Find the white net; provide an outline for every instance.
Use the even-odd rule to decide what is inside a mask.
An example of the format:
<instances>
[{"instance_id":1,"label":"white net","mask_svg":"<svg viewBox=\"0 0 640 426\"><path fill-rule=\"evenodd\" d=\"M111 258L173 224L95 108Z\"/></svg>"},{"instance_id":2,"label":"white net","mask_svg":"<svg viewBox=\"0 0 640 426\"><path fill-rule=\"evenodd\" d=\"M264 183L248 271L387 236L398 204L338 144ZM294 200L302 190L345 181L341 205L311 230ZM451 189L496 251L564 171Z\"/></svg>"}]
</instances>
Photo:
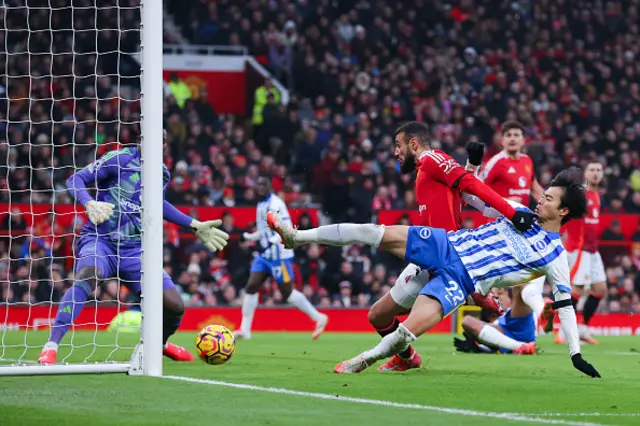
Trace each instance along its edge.
<instances>
[{"instance_id":1,"label":"white net","mask_svg":"<svg viewBox=\"0 0 640 426\"><path fill-rule=\"evenodd\" d=\"M67 188L70 177L103 156L136 142L140 123L140 0L4 0L0 15L0 178L0 366L35 363L46 342L60 340L56 363L106 362L128 360L134 347L139 341L139 299L136 293L136 277L125 273L120 263L121 246L132 243L113 229L137 226L127 221L122 202L116 207L112 225L91 230L84 227L88 221L80 197L71 196ZM121 182L122 173L117 172L107 188L94 172L93 182L85 181L88 192L93 198L127 201L126 191L137 185L135 170L128 174L128 182ZM97 249L95 257L85 257L82 265L77 258L83 241L89 246L104 231L112 243L108 249ZM96 269L105 269L105 280L97 280ZM129 250L126 255L131 262L138 252ZM122 326L112 326L115 316ZM62 312L55 324L54 320L58 311ZM87 267L83 276L80 267Z\"/></svg>"}]
</instances>

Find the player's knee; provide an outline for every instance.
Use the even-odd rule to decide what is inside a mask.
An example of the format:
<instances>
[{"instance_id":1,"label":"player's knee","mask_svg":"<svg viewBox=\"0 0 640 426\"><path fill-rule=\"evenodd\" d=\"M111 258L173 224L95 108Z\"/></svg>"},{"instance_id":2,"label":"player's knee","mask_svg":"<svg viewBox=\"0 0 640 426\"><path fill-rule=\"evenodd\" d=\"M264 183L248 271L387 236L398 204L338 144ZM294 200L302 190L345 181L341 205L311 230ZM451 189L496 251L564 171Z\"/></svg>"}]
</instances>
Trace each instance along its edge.
<instances>
[{"instance_id":1,"label":"player's knee","mask_svg":"<svg viewBox=\"0 0 640 426\"><path fill-rule=\"evenodd\" d=\"M386 313L382 305L379 301L373 304L368 312L368 322L375 327L381 327L385 326L392 320L393 316Z\"/></svg>"},{"instance_id":2,"label":"player's knee","mask_svg":"<svg viewBox=\"0 0 640 426\"><path fill-rule=\"evenodd\" d=\"M75 280L84 281L88 283L94 290L97 284L97 280L102 279L102 272L98 268L92 267L86 267L79 270L75 275Z\"/></svg>"},{"instance_id":3,"label":"player's knee","mask_svg":"<svg viewBox=\"0 0 640 426\"><path fill-rule=\"evenodd\" d=\"M258 292L262 283L262 280L257 277L253 275L251 275L244 290L246 294L254 294Z\"/></svg>"},{"instance_id":4,"label":"player's knee","mask_svg":"<svg viewBox=\"0 0 640 426\"><path fill-rule=\"evenodd\" d=\"M462 321L461 325L464 330L464 331L472 333L479 333L477 332L485 325L475 318L471 316L465 316Z\"/></svg>"},{"instance_id":5,"label":"player's knee","mask_svg":"<svg viewBox=\"0 0 640 426\"><path fill-rule=\"evenodd\" d=\"M287 284L289 285L285 284L280 287L280 290L283 300L288 300L292 293L292 288L291 283Z\"/></svg>"},{"instance_id":6,"label":"player's knee","mask_svg":"<svg viewBox=\"0 0 640 426\"><path fill-rule=\"evenodd\" d=\"M185 311L185 307L182 298L178 297L170 297L164 299L164 310L169 313L175 316L182 316Z\"/></svg>"}]
</instances>

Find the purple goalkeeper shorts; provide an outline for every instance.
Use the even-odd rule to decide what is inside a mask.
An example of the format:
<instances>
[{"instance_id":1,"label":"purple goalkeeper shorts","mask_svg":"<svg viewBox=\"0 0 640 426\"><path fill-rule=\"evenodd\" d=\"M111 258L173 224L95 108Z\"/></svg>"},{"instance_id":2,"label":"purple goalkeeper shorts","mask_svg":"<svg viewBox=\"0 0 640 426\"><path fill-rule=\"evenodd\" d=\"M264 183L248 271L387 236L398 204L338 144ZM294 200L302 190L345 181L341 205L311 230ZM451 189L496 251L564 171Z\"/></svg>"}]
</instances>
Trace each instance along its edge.
<instances>
[{"instance_id":1,"label":"purple goalkeeper shorts","mask_svg":"<svg viewBox=\"0 0 640 426\"><path fill-rule=\"evenodd\" d=\"M100 271L98 279L120 278L122 284L137 295L141 290L141 247L139 243L129 242L121 242L117 245L113 242L99 238L94 235L84 235L79 239L76 254L76 273L87 267L93 267ZM163 270L163 290L176 287L171 277Z\"/></svg>"}]
</instances>

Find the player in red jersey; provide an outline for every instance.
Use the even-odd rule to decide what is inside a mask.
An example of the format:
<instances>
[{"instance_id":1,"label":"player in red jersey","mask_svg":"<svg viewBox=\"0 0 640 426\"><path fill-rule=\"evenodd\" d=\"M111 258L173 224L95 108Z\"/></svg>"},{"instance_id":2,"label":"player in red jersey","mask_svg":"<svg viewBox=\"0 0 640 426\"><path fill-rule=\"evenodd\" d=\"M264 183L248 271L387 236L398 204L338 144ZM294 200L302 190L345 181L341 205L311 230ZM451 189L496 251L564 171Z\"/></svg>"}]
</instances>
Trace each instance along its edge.
<instances>
[{"instance_id":1,"label":"player in red jersey","mask_svg":"<svg viewBox=\"0 0 640 426\"><path fill-rule=\"evenodd\" d=\"M533 215L522 216L501 197L460 166L454 159L444 152L430 149L430 138L427 125L417 122L409 122L396 130L394 155L400 162L402 173L409 173L417 170L415 189L420 215L420 225L443 228L450 231L461 229L461 191L474 195L501 212L524 230L529 228L533 220ZM369 311L368 319L382 337L395 331L399 323L396 317L408 313L413 305L417 296L429 279L428 273L419 269L416 265L410 264L404 270L389 293L376 302ZM382 371L399 371L420 367L421 357L410 346L406 351L393 357L378 369ZM497 310L495 300L476 294L473 298L476 303L485 306L490 305Z\"/></svg>"},{"instance_id":2,"label":"player in red jersey","mask_svg":"<svg viewBox=\"0 0 640 426\"><path fill-rule=\"evenodd\" d=\"M572 289L572 301L575 307L579 299L583 296L586 287L590 291L583 307L583 323L579 327L581 340L591 344L598 344L596 340L591 337L588 331L588 324L598 307L600 300L605 296L607 288L605 271L601 256L598 252L599 219L601 203L598 188L603 178L603 166L598 162L589 162L585 170L585 179L587 203L587 213L583 219L577 220L567 225L566 231L567 237L565 244L571 269L570 274ZM559 332L556 339L556 343L564 343L564 337Z\"/></svg>"},{"instance_id":3,"label":"player in red jersey","mask_svg":"<svg viewBox=\"0 0 640 426\"><path fill-rule=\"evenodd\" d=\"M491 158L484 167L480 174L479 178L504 198L512 200L528 207L532 196L537 201L542 195L544 191L535 177L532 160L529 156L521 152L524 145L524 126L517 121L509 121L504 123L501 130L503 150Z\"/></svg>"},{"instance_id":4,"label":"player in red jersey","mask_svg":"<svg viewBox=\"0 0 640 426\"><path fill-rule=\"evenodd\" d=\"M497 192L502 197L519 203L528 207L532 196L536 201L542 197L543 189L536 179L531 158L525 154L521 152L524 145L524 126L516 121L508 121L503 124L501 130L503 150L491 158L484 167L479 176L482 181ZM538 320L544 309L545 303L543 296L543 288L546 280L542 277L532 281L523 288L521 296L526 305L530 307L533 312L536 323L536 330Z\"/></svg>"}]
</instances>

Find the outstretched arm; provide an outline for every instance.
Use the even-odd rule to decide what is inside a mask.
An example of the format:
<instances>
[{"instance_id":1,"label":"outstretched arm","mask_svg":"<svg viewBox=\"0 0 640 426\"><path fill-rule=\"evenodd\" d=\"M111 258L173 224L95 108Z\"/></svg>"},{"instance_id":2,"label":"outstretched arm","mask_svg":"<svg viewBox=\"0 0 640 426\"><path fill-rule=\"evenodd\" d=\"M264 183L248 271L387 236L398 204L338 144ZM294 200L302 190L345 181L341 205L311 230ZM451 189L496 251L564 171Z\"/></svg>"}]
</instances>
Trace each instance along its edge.
<instances>
[{"instance_id":1,"label":"outstretched arm","mask_svg":"<svg viewBox=\"0 0 640 426\"><path fill-rule=\"evenodd\" d=\"M201 222L181 212L169 202L165 200L163 203L163 216L165 220L183 227L190 228L195 234L210 251L214 252L218 250L222 250L227 244L229 237L227 233L219 229L222 224L221 220L216 220Z\"/></svg>"},{"instance_id":2,"label":"outstretched arm","mask_svg":"<svg viewBox=\"0 0 640 426\"><path fill-rule=\"evenodd\" d=\"M593 366L583 359L581 354L578 328L576 315L571 300L570 276L566 252L563 251L554 261L547 265L545 273L548 281L552 285L554 300L553 307L557 312L561 323L561 327L566 337L572 362L575 368L592 377L600 377L599 373Z\"/></svg>"},{"instance_id":3,"label":"outstretched arm","mask_svg":"<svg viewBox=\"0 0 640 426\"><path fill-rule=\"evenodd\" d=\"M164 200L163 205L163 218L169 222L173 223L182 227L191 228L191 225L194 219L187 215L181 212L174 206L166 200Z\"/></svg>"}]
</instances>

